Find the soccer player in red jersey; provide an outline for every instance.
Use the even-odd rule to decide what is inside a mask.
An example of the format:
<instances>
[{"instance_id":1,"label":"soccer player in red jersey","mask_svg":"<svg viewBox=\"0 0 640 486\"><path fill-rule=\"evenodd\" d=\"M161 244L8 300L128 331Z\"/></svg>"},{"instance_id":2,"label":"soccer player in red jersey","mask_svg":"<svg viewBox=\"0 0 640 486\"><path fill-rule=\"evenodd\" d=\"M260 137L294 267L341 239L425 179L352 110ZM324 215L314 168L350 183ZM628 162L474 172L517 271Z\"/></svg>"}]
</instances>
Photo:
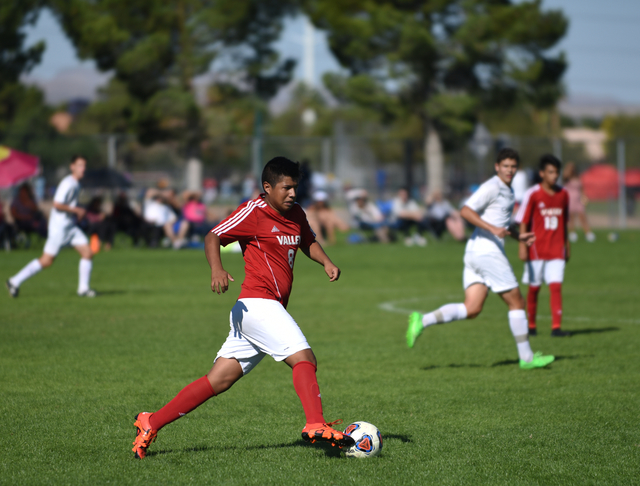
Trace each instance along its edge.
<instances>
[{"instance_id":1,"label":"soccer player in red jersey","mask_svg":"<svg viewBox=\"0 0 640 486\"><path fill-rule=\"evenodd\" d=\"M526 192L521 206L515 219L520 225L520 232L531 231L535 234L535 242L528 248L521 243L518 256L526 263L522 282L529 285L527 300L529 323L529 335L537 335L536 320L538 295L543 280L550 288L550 303L552 314L552 337L570 337L570 332L561 330L562 312L562 287L565 265L570 256L570 247L567 238L569 195L565 189L557 185L562 163L554 156L548 154L541 157L539 167L540 183L533 186Z\"/></svg>"},{"instance_id":2,"label":"soccer player in red jersey","mask_svg":"<svg viewBox=\"0 0 640 486\"><path fill-rule=\"evenodd\" d=\"M205 239L205 253L211 269L211 290L219 294L226 292L233 278L222 266L220 248L236 241L240 242L245 262L245 277L239 297L230 314L230 333L219 351L210 372L187 386L171 401L155 413L142 412L136 416L137 435L133 449L136 458L142 459L161 428L188 413L212 397L224 392L256 366L266 354L278 361L283 361L292 368L293 384L302 404L306 418L306 424L302 431L302 438L308 442L325 441L340 447L354 445L352 438L330 427L340 421L327 423L323 417L321 397L316 376L317 361L300 328L286 310L293 280L293 268L298 248L310 258L322 265L331 282L337 281L341 272L316 241L302 208L295 201L298 182L300 176L299 165L283 157L276 157L267 163L262 174L263 194L241 205L228 217L209 232Z\"/></svg>"}]
</instances>

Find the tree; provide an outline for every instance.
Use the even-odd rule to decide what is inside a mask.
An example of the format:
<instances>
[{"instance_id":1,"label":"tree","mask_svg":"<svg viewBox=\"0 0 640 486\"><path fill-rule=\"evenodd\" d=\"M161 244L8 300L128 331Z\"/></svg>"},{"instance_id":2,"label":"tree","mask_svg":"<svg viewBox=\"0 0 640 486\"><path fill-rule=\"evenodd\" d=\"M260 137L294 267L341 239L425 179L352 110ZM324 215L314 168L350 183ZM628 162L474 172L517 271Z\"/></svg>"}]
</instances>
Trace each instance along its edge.
<instances>
[{"instance_id":1,"label":"tree","mask_svg":"<svg viewBox=\"0 0 640 486\"><path fill-rule=\"evenodd\" d=\"M280 33L282 16L293 8L293 2L273 0L254 0L239 2L231 0L51 0L54 9L81 57L94 59L101 71L113 71L116 81L104 95L121 96L120 86L124 86L132 99L128 110L124 114L129 130L137 133L139 140L144 143L173 139L181 140L190 151L195 149L205 135L200 109L196 101L192 83L194 78L208 71L214 61L221 64L221 69L240 69L244 74L244 81L260 94L271 93L290 78L293 67L292 61L279 62L277 54L271 46Z\"/></svg>"},{"instance_id":2,"label":"tree","mask_svg":"<svg viewBox=\"0 0 640 486\"><path fill-rule=\"evenodd\" d=\"M26 0L18 2L5 2L0 5L0 136L6 139L8 131L14 128L17 117L20 125L25 125L26 119L38 118L35 112L44 110L44 104L41 92L33 87L28 88L20 83L20 76L29 73L32 68L39 63L46 44L41 41L28 48L24 45L26 35L23 29L28 25L35 23L42 4L41 0Z\"/></svg>"},{"instance_id":3,"label":"tree","mask_svg":"<svg viewBox=\"0 0 640 486\"><path fill-rule=\"evenodd\" d=\"M421 120L430 189L442 189L443 143L449 148L471 134L480 111L519 104L528 104L537 108L552 108L562 94L561 78L566 66L564 55L548 53L566 33L567 20L559 10L542 11L540 0L516 3L508 0L352 0L345 2L317 0L305 2L305 8L316 26L327 31L330 48L342 66L348 70L348 75L325 75L325 84L338 99L373 108L387 122L416 116Z\"/></svg>"},{"instance_id":4,"label":"tree","mask_svg":"<svg viewBox=\"0 0 640 486\"><path fill-rule=\"evenodd\" d=\"M602 123L602 127L607 134L609 140L606 146L606 150L608 158L611 162L615 162L617 155L617 151L618 147L617 143L619 139L624 140L625 146L625 157L627 167L640 167L640 116L636 115L610 115L605 117Z\"/></svg>"}]
</instances>

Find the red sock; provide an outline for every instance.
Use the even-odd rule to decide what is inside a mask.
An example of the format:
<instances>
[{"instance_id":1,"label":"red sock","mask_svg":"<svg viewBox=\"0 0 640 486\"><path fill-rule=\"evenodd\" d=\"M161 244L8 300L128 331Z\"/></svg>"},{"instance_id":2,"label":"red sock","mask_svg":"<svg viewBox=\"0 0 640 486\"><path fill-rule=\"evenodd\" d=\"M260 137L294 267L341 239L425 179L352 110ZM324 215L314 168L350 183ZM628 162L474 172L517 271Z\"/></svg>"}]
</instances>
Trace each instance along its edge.
<instances>
[{"instance_id":1,"label":"red sock","mask_svg":"<svg viewBox=\"0 0 640 486\"><path fill-rule=\"evenodd\" d=\"M529 286L529 289L527 297L528 319L529 327L531 329L535 329L536 327L537 306L538 300L538 294L540 290L540 286Z\"/></svg>"},{"instance_id":2,"label":"red sock","mask_svg":"<svg viewBox=\"0 0 640 486\"><path fill-rule=\"evenodd\" d=\"M561 327L562 317L562 295L561 291L562 285L561 283L549 283L550 295L550 304L552 316L552 329L558 329Z\"/></svg>"},{"instance_id":3,"label":"red sock","mask_svg":"<svg viewBox=\"0 0 640 486\"><path fill-rule=\"evenodd\" d=\"M292 370L294 388L299 397L303 407L307 424L324 423L325 421L323 415L321 398L316 375L317 367L308 361L302 361L295 364Z\"/></svg>"},{"instance_id":4,"label":"red sock","mask_svg":"<svg viewBox=\"0 0 640 486\"><path fill-rule=\"evenodd\" d=\"M149 420L152 428L158 430L193 410L210 398L216 395L207 377L206 375L188 385L179 392L176 397L159 410L152 415Z\"/></svg>"}]
</instances>

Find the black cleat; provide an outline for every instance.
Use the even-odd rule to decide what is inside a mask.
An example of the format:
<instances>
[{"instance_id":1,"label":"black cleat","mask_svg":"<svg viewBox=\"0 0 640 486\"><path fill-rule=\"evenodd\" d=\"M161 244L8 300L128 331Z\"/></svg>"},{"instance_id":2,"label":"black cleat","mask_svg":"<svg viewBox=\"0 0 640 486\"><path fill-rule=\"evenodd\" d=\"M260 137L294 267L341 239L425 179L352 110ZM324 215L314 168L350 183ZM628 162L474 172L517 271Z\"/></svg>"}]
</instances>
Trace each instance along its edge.
<instances>
[{"instance_id":1,"label":"black cleat","mask_svg":"<svg viewBox=\"0 0 640 486\"><path fill-rule=\"evenodd\" d=\"M529 328L528 331L528 335L531 336L537 336L537 328Z\"/></svg>"},{"instance_id":2,"label":"black cleat","mask_svg":"<svg viewBox=\"0 0 640 486\"><path fill-rule=\"evenodd\" d=\"M553 329L551 332L551 336L554 337L569 337L571 336L571 332L567 331L563 331L562 329L558 328L557 329Z\"/></svg>"},{"instance_id":3,"label":"black cleat","mask_svg":"<svg viewBox=\"0 0 640 486\"><path fill-rule=\"evenodd\" d=\"M19 294L19 287L17 287L12 284L11 283L9 279L6 282L6 286L8 290L9 294L12 298L17 298Z\"/></svg>"}]
</instances>

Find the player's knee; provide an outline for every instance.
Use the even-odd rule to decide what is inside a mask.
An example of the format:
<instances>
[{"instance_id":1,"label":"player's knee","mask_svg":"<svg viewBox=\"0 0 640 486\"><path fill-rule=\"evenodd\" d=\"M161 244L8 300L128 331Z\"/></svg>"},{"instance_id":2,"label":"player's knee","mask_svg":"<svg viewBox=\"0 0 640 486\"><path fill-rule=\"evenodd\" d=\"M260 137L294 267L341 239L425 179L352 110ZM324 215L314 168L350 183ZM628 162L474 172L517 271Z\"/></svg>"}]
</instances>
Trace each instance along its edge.
<instances>
[{"instance_id":1,"label":"player's knee","mask_svg":"<svg viewBox=\"0 0 640 486\"><path fill-rule=\"evenodd\" d=\"M39 260L40 264L42 268L46 268L50 267L53 263L54 259L54 257L47 255L43 255Z\"/></svg>"},{"instance_id":2,"label":"player's knee","mask_svg":"<svg viewBox=\"0 0 640 486\"><path fill-rule=\"evenodd\" d=\"M474 309L470 311L468 311L467 315L467 319L474 319L478 317L481 312L481 308L477 309Z\"/></svg>"}]
</instances>

